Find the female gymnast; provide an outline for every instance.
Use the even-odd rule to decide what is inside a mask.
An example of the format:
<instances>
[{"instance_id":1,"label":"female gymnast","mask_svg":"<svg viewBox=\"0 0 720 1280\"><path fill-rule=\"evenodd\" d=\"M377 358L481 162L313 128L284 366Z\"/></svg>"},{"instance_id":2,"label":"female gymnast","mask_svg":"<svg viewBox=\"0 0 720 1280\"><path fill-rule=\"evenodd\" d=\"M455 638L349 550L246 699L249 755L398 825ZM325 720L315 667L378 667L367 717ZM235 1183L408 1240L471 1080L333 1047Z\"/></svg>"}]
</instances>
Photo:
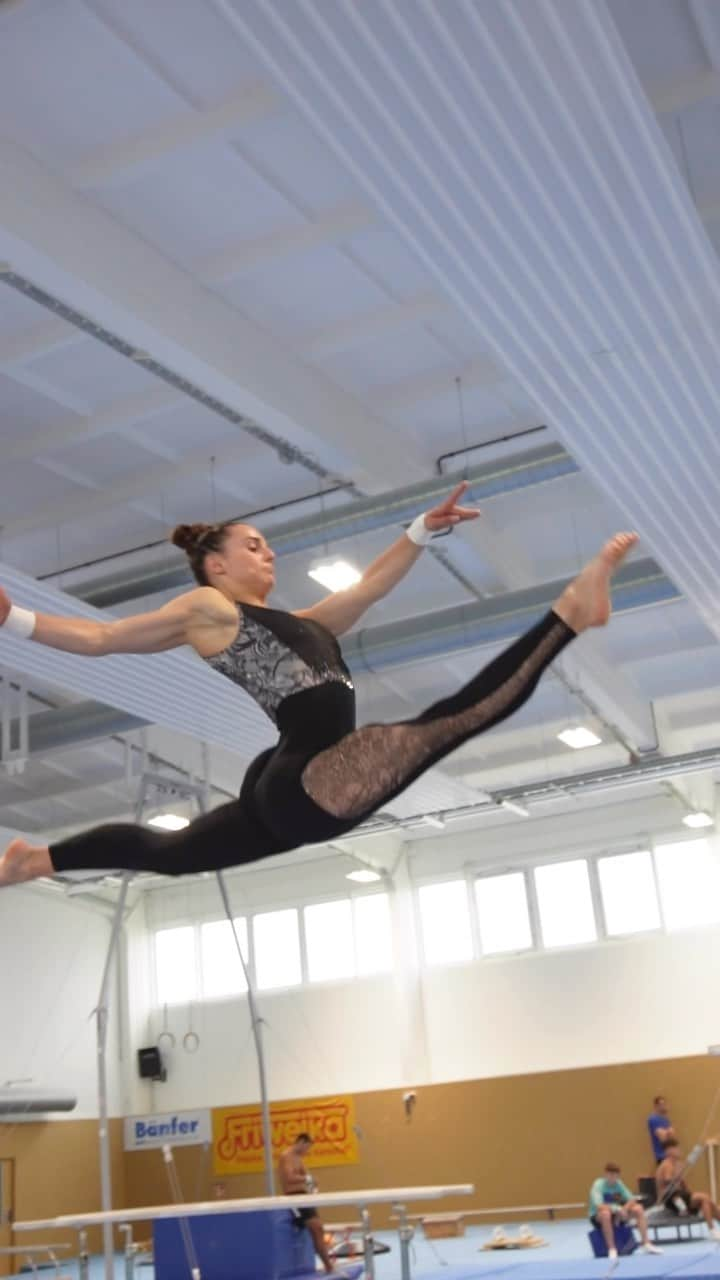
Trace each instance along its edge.
<instances>
[{"instance_id":1,"label":"female gymnast","mask_svg":"<svg viewBox=\"0 0 720 1280\"><path fill-rule=\"evenodd\" d=\"M351 831L459 745L511 715L532 693L545 669L573 638L587 628L606 624L610 615L609 578L637 540L637 534L621 533L612 538L556 600L550 612L456 693L406 721L356 727L353 685L336 639L405 576L433 534L477 517L478 511L459 505L467 486L462 484L441 504L415 519L404 534L371 564L357 585L329 596L308 609L288 613L265 605L274 583L273 552L259 531L242 522L177 526L171 540L186 551L198 586L154 611L114 621L71 619L34 613L14 605L0 588L0 623L10 632L57 649L92 656L120 653L151 653L188 644L214 669L244 688L278 726L279 741L251 762L237 799L195 819L180 832L162 833L137 824L109 823L44 847L15 838L0 861L0 886L77 869L119 869L181 875L250 862L310 843L324 842Z\"/></svg>"}]
</instances>

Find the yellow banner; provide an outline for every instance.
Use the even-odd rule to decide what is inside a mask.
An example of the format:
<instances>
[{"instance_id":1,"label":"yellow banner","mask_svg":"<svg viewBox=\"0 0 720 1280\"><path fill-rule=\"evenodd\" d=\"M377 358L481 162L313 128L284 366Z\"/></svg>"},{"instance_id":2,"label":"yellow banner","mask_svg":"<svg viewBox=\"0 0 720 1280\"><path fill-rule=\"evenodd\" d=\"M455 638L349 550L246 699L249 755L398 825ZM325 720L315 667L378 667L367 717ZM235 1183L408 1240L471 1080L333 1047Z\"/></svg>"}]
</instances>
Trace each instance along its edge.
<instances>
[{"instance_id":1,"label":"yellow banner","mask_svg":"<svg viewBox=\"0 0 720 1280\"><path fill-rule=\"evenodd\" d=\"M355 1124L354 1098L350 1096L336 1096L331 1098L294 1100L271 1104L271 1118L273 1161L296 1140L299 1133L306 1132L312 1137L314 1144L305 1162L308 1168L360 1163ZM213 1144L213 1168L216 1176L263 1171L264 1161L261 1108L257 1105L213 1109L212 1116Z\"/></svg>"}]
</instances>

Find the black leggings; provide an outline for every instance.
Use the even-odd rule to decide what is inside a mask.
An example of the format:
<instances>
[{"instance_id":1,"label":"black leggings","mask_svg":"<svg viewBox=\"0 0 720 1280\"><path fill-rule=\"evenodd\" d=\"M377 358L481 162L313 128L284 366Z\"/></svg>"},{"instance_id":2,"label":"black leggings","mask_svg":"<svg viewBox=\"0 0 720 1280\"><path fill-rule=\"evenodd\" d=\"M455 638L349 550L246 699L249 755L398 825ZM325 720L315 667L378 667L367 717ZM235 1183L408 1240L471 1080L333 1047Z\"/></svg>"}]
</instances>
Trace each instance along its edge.
<instances>
[{"instance_id":1,"label":"black leggings","mask_svg":"<svg viewBox=\"0 0 720 1280\"><path fill-rule=\"evenodd\" d=\"M49 846L55 870L119 869L179 875L252 862L302 845L326 841L351 831L456 747L511 715L532 693L544 671L575 634L552 612L503 652L454 695L438 702L413 719L391 724L350 728L338 702L346 693L343 685L329 683L290 697L280 706L292 711L278 746L258 756L246 772L239 798L195 819L187 828L175 833L158 832L136 824L107 824Z\"/></svg>"}]
</instances>

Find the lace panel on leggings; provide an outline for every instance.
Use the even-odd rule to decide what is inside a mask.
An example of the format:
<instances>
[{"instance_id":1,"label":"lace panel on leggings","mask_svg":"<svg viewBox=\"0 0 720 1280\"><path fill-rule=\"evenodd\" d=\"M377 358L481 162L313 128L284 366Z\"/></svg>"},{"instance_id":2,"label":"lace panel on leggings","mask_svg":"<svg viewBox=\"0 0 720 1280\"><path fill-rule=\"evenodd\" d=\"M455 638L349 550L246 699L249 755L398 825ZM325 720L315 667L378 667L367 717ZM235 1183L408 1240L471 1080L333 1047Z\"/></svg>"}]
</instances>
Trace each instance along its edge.
<instances>
[{"instance_id":1,"label":"lace panel on leggings","mask_svg":"<svg viewBox=\"0 0 720 1280\"><path fill-rule=\"evenodd\" d=\"M491 692L458 711L436 717L390 724L370 724L355 730L310 760L303 771L302 784L309 797L329 814L341 819L353 819L370 812L400 790L412 777L471 736L483 731L511 712L532 690L540 675L567 637L567 627L558 621L514 671Z\"/></svg>"}]
</instances>

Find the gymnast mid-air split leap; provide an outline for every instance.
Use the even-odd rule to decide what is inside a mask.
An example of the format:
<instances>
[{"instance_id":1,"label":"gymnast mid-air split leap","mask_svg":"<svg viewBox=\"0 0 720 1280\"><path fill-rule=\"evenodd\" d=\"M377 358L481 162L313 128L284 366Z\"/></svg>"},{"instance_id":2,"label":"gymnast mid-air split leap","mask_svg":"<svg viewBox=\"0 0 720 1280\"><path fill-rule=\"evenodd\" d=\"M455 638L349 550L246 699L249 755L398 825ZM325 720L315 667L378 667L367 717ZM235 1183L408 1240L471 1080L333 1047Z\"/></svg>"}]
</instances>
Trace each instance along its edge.
<instances>
[{"instance_id":1,"label":"gymnast mid-air split leap","mask_svg":"<svg viewBox=\"0 0 720 1280\"><path fill-rule=\"evenodd\" d=\"M137 824L108 823L44 847L15 838L0 861L0 885L10 885L65 871L84 869L150 871L176 876L247 863L307 844L328 841L352 830L455 748L509 716L529 698L546 668L579 633L610 619L609 578L638 540L635 533L620 533L610 539L560 595L547 615L451 696L436 703L411 720L355 727L355 692L336 639L406 575L434 534L479 516L477 510L459 505L467 486L462 484L442 503L414 520L407 531L371 564L357 585L329 596L308 609L290 613L265 606L274 584L274 554L261 533L244 522L177 526L172 541L185 550L199 586L154 611L110 622L36 614L13 604L0 588L0 628L44 645L90 657L119 653L149 654L189 644L204 661L248 692L278 726L279 741L250 764L237 799L198 817L180 832L162 833Z\"/></svg>"}]
</instances>

